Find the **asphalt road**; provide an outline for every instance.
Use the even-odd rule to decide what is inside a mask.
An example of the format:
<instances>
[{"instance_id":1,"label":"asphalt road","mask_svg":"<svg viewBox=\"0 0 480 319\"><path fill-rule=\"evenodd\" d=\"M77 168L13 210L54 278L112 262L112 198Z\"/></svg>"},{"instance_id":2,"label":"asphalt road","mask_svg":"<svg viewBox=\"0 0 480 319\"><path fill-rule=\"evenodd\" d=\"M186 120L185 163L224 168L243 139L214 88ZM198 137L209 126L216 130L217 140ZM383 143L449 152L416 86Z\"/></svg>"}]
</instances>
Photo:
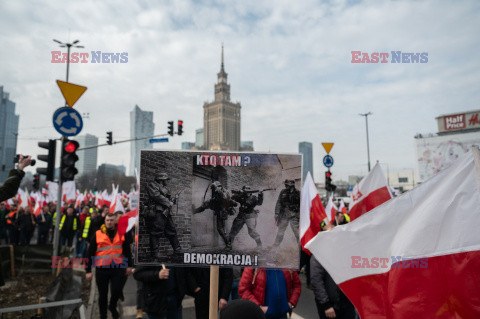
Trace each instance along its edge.
<instances>
[{"instance_id":1,"label":"asphalt road","mask_svg":"<svg viewBox=\"0 0 480 319\"><path fill-rule=\"evenodd\" d=\"M312 290L308 289L305 283L306 279L305 275L300 275L302 283L302 292L297 306L294 310L294 312L291 318L294 319L314 319L318 318L317 311ZM124 290L125 301L120 304L122 304L123 318L126 319L136 319L136 282L131 275L127 281ZM183 319L195 319L195 314L193 298L187 295L183 301ZM147 318L146 313L143 318Z\"/></svg>"}]
</instances>

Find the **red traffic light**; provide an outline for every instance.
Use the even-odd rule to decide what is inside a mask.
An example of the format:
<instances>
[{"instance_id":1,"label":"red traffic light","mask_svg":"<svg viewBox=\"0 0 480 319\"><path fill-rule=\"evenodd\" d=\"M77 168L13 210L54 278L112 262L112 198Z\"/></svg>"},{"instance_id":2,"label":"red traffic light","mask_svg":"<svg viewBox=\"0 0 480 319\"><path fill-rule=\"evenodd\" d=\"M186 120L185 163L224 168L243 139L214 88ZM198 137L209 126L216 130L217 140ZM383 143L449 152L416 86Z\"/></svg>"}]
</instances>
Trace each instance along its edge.
<instances>
[{"instance_id":1,"label":"red traffic light","mask_svg":"<svg viewBox=\"0 0 480 319\"><path fill-rule=\"evenodd\" d=\"M332 173L328 171L326 173L326 178L331 178Z\"/></svg>"},{"instance_id":2,"label":"red traffic light","mask_svg":"<svg viewBox=\"0 0 480 319\"><path fill-rule=\"evenodd\" d=\"M178 125L183 125L183 121L182 120L178 120Z\"/></svg>"},{"instance_id":3,"label":"red traffic light","mask_svg":"<svg viewBox=\"0 0 480 319\"><path fill-rule=\"evenodd\" d=\"M64 144L64 150L69 153L71 153L75 152L78 148L79 147L79 143L75 141L68 141L68 142Z\"/></svg>"}]
</instances>

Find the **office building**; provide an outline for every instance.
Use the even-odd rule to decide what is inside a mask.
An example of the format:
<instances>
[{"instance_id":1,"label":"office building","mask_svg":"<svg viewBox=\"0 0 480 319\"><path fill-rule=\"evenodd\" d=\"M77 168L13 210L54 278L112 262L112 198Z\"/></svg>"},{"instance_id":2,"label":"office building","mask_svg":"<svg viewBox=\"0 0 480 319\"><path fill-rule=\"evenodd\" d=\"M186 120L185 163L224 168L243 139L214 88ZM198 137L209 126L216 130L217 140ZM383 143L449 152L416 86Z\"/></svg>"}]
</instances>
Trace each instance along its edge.
<instances>
[{"instance_id":1,"label":"office building","mask_svg":"<svg viewBox=\"0 0 480 319\"><path fill-rule=\"evenodd\" d=\"M140 160L140 150L145 149L153 149L153 145L150 143L148 138L154 136L153 112L145 111L141 110L137 104L134 109L130 113L130 139L139 138L147 138L131 142L129 176L135 176L135 167L139 172Z\"/></svg>"},{"instance_id":2,"label":"office building","mask_svg":"<svg viewBox=\"0 0 480 319\"><path fill-rule=\"evenodd\" d=\"M309 171L313 179L314 175L313 168L313 148L312 143L308 142L300 142L299 145L299 153L303 154L303 164L302 162L303 168L303 180L304 182Z\"/></svg>"},{"instance_id":3,"label":"office building","mask_svg":"<svg viewBox=\"0 0 480 319\"><path fill-rule=\"evenodd\" d=\"M97 160L98 148L91 148L89 149L76 151L79 158L78 162L76 163L76 167L78 171L77 177L81 176L84 174L95 173L97 168ZM83 136L78 136L74 139L80 144L80 148L98 145L98 139L95 135L87 134Z\"/></svg>"},{"instance_id":4,"label":"office building","mask_svg":"<svg viewBox=\"0 0 480 319\"><path fill-rule=\"evenodd\" d=\"M19 115L15 115L15 103L9 99L9 93L4 92L3 86L0 86L0 181L5 181L8 176L10 170L14 168L14 160L16 153L17 140L18 136Z\"/></svg>"}]
</instances>

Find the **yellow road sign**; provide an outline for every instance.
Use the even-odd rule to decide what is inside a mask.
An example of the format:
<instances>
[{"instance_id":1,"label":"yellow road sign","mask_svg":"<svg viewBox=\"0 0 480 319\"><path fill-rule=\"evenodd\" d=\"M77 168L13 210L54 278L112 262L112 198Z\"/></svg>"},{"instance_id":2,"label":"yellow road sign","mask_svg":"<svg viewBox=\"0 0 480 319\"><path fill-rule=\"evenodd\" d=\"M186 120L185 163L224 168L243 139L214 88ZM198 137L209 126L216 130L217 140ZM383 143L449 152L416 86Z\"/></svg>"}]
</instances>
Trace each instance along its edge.
<instances>
[{"instance_id":1,"label":"yellow road sign","mask_svg":"<svg viewBox=\"0 0 480 319\"><path fill-rule=\"evenodd\" d=\"M62 81L58 80L57 79L57 84L59 87L65 99L68 106L72 107L83 94L87 89L87 87L82 86Z\"/></svg>"},{"instance_id":2,"label":"yellow road sign","mask_svg":"<svg viewBox=\"0 0 480 319\"><path fill-rule=\"evenodd\" d=\"M322 143L322 144L324 148L327 153L328 154L329 154L334 144L335 143Z\"/></svg>"}]
</instances>

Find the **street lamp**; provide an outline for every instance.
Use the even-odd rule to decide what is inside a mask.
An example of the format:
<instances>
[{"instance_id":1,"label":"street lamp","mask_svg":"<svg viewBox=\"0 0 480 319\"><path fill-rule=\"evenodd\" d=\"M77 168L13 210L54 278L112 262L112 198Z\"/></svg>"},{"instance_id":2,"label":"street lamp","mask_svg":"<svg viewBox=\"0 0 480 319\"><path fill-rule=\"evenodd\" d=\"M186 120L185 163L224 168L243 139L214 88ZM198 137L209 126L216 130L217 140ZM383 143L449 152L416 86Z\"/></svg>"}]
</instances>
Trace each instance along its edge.
<instances>
[{"instance_id":1,"label":"street lamp","mask_svg":"<svg viewBox=\"0 0 480 319\"><path fill-rule=\"evenodd\" d=\"M63 164L61 164L58 182L58 191L56 212L57 212L55 223L56 223L54 234L53 251L54 249L53 255L58 257L59 247L59 229L61 210L62 186L63 181L62 180L62 175L61 173ZM76 45L81 41L76 40L71 43L64 43L58 40L54 39L52 40L60 45L60 47L67 47L67 59L66 80L67 84L69 80L70 49L71 47L80 48L84 48L84 46ZM62 148L61 155L63 155L63 147L65 139L65 136L62 135L61 142ZM52 269L52 274L54 274L55 269Z\"/></svg>"},{"instance_id":2,"label":"street lamp","mask_svg":"<svg viewBox=\"0 0 480 319\"><path fill-rule=\"evenodd\" d=\"M368 124L368 116L373 114L371 112L367 112L369 113L359 114L360 116L364 116L366 121L366 129L367 143L367 147L368 165L368 169L369 173L371 169L370 162L369 144Z\"/></svg>"},{"instance_id":3,"label":"street lamp","mask_svg":"<svg viewBox=\"0 0 480 319\"><path fill-rule=\"evenodd\" d=\"M76 40L71 43L64 43L58 40L54 39L52 40L60 45L60 47L67 47L67 65L66 78L66 82L68 82L69 78L69 72L70 54L70 49L71 47L78 48L84 48L84 46L76 45L81 41L77 40Z\"/></svg>"}]
</instances>

